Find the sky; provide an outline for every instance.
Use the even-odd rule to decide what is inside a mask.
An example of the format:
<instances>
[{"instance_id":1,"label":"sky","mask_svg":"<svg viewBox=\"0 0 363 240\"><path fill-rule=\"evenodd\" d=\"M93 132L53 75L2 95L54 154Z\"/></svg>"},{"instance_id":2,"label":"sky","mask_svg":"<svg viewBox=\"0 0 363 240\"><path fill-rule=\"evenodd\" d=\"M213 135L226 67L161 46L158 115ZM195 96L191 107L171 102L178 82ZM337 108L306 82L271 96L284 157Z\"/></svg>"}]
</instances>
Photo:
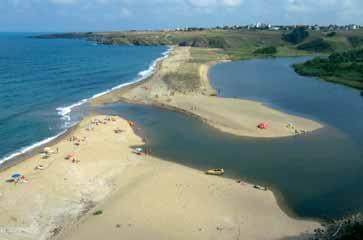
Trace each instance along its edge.
<instances>
[{"instance_id":1,"label":"sky","mask_svg":"<svg viewBox=\"0 0 363 240\"><path fill-rule=\"evenodd\" d=\"M269 23L277 25L314 24L324 25L333 24L343 25L352 23L363 25L363 0L0 0L0 32L55 32L78 31L105 31L153 29L159 29L192 26L202 27L230 25L245 25L260 22Z\"/></svg>"}]
</instances>

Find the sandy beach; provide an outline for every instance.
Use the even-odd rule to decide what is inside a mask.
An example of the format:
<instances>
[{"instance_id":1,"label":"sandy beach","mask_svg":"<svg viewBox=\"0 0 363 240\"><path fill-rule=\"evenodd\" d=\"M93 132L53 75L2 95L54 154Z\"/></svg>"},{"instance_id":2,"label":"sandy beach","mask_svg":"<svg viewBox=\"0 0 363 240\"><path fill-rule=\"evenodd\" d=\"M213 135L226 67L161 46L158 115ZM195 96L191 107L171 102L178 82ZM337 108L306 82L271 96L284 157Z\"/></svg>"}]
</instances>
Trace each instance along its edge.
<instances>
[{"instance_id":1,"label":"sandy beach","mask_svg":"<svg viewBox=\"0 0 363 240\"><path fill-rule=\"evenodd\" d=\"M279 207L272 192L257 190L251 185L230 179L206 175L202 172L147 155L138 155L133 152L133 146L140 146L144 142L134 132L127 121L118 117L90 116L83 120L68 136L51 146L52 154L45 160L38 154L0 173L0 206L2 213L0 217L0 238L12 240L73 239L118 239L122 238L131 239L289 239L294 236L303 236L320 225L316 222L291 219ZM26 177L27 183L6 182L16 172ZM44 166L42 170L34 169L40 165ZM101 215L93 215L97 211L102 211ZM64 158L70 154L72 159Z\"/></svg>"},{"instance_id":2,"label":"sandy beach","mask_svg":"<svg viewBox=\"0 0 363 240\"><path fill-rule=\"evenodd\" d=\"M227 57L215 50L198 50L188 47L175 47L168 58L159 63L156 72L147 80L123 89L117 90L94 100L93 104L101 104L120 101L126 101L134 103L153 105L179 111L199 118L211 126L229 133L242 136L268 138L292 136L299 134L307 133L318 129L322 127L320 123L304 118L285 113L271 108L261 103L253 101L218 97L216 91L211 85L208 78L208 69L214 64L220 62L227 61ZM261 123L268 123L268 129L262 130L256 127Z\"/></svg>"}]
</instances>

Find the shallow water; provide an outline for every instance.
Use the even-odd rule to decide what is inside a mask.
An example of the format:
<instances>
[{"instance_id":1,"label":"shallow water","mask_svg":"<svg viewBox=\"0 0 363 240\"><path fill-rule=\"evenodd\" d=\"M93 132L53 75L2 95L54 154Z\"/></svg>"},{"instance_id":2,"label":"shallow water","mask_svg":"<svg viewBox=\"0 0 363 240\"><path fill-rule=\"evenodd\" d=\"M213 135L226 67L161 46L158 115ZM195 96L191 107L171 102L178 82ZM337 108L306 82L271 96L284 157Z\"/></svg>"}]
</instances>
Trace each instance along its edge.
<instances>
[{"instance_id":1,"label":"shallow water","mask_svg":"<svg viewBox=\"0 0 363 240\"><path fill-rule=\"evenodd\" d=\"M327 219L340 217L363 209L363 190L360 186L363 182L363 151L360 147L362 142L362 129L359 125L359 119L363 116L360 111L363 101L357 97L358 91L317 80L297 76L288 66L293 62L304 59L273 59L221 64L212 69L210 76L216 87L221 89L221 95L263 100L274 107L312 117L327 124L325 128L310 134L287 138L271 139L259 139L234 136L222 133L197 120L181 114L156 108L126 104L114 104L103 107L99 111L109 114L117 114L135 121L142 126L142 130L153 155L203 170L214 167L224 167L227 176L265 185L275 190L280 201L288 210L302 217ZM261 71L259 67L267 67L267 71ZM277 82L273 82L276 76Z\"/></svg>"},{"instance_id":2,"label":"shallow water","mask_svg":"<svg viewBox=\"0 0 363 240\"><path fill-rule=\"evenodd\" d=\"M143 70L148 69L151 63L165 51L167 47L141 47L97 45L86 41L57 39L51 40L28 38L35 34L17 33L0 33L0 151L0 164L4 157L53 136L63 131L79 120L82 115L76 111L78 105L95 95L121 84L130 82L148 73Z\"/></svg>"}]
</instances>

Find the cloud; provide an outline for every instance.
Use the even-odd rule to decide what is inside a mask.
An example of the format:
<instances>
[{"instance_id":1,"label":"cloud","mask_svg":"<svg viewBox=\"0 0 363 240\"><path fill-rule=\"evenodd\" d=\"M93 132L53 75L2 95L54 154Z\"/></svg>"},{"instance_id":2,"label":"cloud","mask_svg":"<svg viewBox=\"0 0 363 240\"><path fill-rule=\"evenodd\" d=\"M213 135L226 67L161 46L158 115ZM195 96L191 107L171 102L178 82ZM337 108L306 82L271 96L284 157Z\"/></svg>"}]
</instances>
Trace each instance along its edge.
<instances>
[{"instance_id":1,"label":"cloud","mask_svg":"<svg viewBox=\"0 0 363 240\"><path fill-rule=\"evenodd\" d=\"M327 24L330 23L345 24L351 22L351 23L360 21L363 16L363 1L361 0L298 0L287 0L285 7L288 20L299 20L305 23L311 23L313 20L317 23Z\"/></svg>"},{"instance_id":2,"label":"cloud","mask_svg":"<svg viewBox=\"0 0 363 240\"><path fill-rule=\"evenodd\" d=\"M222 0L223 4L227 6L234 7L238 6L242 4L242 1L240 0L223 0L223 2Z\"/></svg>"},{"instance_id":3,"label":"cloud","mask_svg":"<svg viewBox=\"0 0 363 240\"><path fill-rule=\"evenodd\" d=\"M120 11L120 16L123 17L129 17L133 15L133 14L130 10L130 9L123 7L122 7Z\"/></svg>"},{"instance_id":4,"label":"cloud","mask_svg":"<svg viewBox=\"0 0 363 240\"><path fill-rule=\"evenodd\" d=\"M78 0L51 0L49 1L55 4L74 4L80 1Z\"/></svg>"},{"instance_id":5,"label":"cloud","mask_svg":"<svg viewBox=\"0 0 363 240\"><path fill-rule=\"evenodd\" d=\"M0 0L0 31L37 31L48 30L55 31L86 30L125 29L144 29L169 28L183 26L194 26L241 25L262 22L274 24L320 24L324 25L331 24L363 24L363 0ZM121 16L126 21L119 21Z\"/></svg>"},{"instance_id":6,"label":"cloud","mask_svg":"<svg viewBox=\"0 0 363 240\"><path fill-rule=\"evenodd\" d=\"M222 6L233 7L239 6L242 4L242 0L186 0L187 3L191 6L199 8L213 8L218 6Z\"/></svg>"}]
</instances>

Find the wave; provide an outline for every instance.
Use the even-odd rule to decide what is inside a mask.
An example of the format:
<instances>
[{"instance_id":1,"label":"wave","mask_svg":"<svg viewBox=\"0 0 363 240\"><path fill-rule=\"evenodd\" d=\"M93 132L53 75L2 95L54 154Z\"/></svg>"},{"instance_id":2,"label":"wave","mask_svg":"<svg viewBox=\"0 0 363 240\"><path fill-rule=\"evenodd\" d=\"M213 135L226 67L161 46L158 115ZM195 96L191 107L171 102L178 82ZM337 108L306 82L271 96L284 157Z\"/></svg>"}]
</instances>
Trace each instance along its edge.
<instances>
[{"instance_id":1,"label":"wave","mask_svg":"<svg viewBox=\"0 0 363 240\"><path fill-rule=\"evenodd\" d=\"M144 80L151 76L155 71L157 64L168 57L170 53L173 49L173 47L169 47L166 51L162 53L162 56L153 61L149 68L145 70L139 72L136 78L132 81L118 85L112 88L96 94L89 98L83 99L79 101L68 106L56 108L57 113L61 118L62 120L66 121L70 121L71 119L70 115L73 109L82 105L86 103L90 100L104 95L110 93L110 92L123 87L131 85ZM67 128L56 135L37 142L32 145L23 148L16 152L10 154L1 159L0 160L0 167L3 163L28 152L36 148L46 144L61 136L66 133L68 129L76 125L79 122L75 122L71 124L66 124Z\"/></svg>"},{"instance_id":2,"label":"wave","mask_svg":"<svg viewBox=\"0 0 363 240\"><path fill-rule=\"evenodd\" d=\"M52 141L65 133L66 133L67 130L65 130L56 135L45 139L34 144L23 148L16 152L6 156L0 160L0 165L18 156L26 153L35 148L39 147Z\"/></svg>"},{"instance_id":3,"label":"wave","mask_svg":"<svg viewBox=\"0 0 363 240\"><path fill-rule=\"evenodd\" d=\"M155 71L157 64L161 61L168 57L173 48L174 47L169 47L166 51L162 53L162 57L157 58L149 67L148 69L141 71L138 73L138 77L132 81L118 85L112 88L96 94L89 98L85 99L83 99L75 103L68 106L62 107L58 107L57 110L58 114L64 119L70 119L70 114L74 108L75 108L84 104L88 102L88 101L107 94L115 90L131 85L144 80L151 76Z\"/></svg>"}]
</instances>

